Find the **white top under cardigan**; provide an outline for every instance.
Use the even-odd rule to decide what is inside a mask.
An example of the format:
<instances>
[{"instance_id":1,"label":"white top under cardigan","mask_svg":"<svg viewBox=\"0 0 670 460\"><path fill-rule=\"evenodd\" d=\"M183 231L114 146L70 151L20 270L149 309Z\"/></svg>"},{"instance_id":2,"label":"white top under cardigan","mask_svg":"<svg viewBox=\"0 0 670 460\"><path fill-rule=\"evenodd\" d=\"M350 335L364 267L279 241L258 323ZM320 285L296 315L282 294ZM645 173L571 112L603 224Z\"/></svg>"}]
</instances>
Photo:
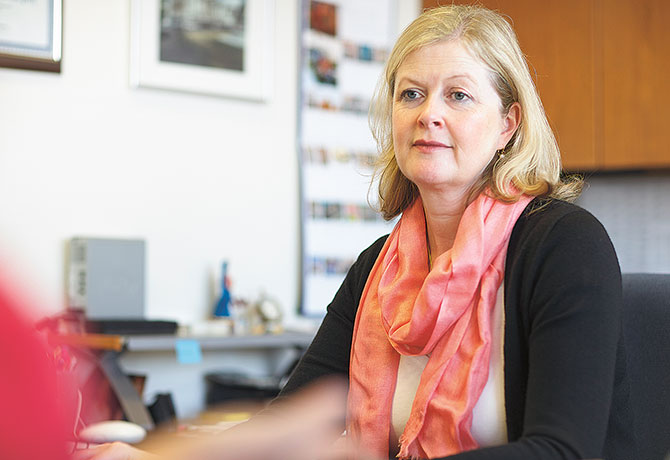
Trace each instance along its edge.
<instances>
[{"instance_id":1,"label":"white top under cardigan","mask_svg":"<svg viewBox=\"0 0 670 460\"><path fill-rule=\"evenodd\" d=\"M499 445L507 443L507 434L505 408L504 377L504 352L503 348L504 336L504 310L503 283L501 283L492 315L491 321L492 335L491 354L488 379L481 395L473 410L472 435L480 447L486 447ZM403 431L408 420L412 405L422 373L428 361L428 356L409 356L401 355L398 372L398 377L392 407L392 426L397 439Z\"/></svg>"}]
</instances>

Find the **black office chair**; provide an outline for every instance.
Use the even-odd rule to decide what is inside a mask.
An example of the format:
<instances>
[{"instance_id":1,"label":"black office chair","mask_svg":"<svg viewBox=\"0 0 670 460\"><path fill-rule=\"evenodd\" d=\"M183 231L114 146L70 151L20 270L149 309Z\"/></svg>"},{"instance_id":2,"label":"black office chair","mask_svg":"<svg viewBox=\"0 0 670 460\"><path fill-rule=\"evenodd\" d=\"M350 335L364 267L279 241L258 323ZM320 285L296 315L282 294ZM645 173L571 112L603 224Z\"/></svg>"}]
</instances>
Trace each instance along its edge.
<instances>
[{"instance_id":1,"label":"black office chair","mask_svg":"<svg viewBox=\"0 0 670 460\"><path fill-rule=\"evenodd\" d=\"M623 293L624 307L623 326L628 362L628 371L631 388L631 399L640 456L638 460L664 460L670 449L670 274L635 274L623 274Z\"/></svg>"}]
</instances>

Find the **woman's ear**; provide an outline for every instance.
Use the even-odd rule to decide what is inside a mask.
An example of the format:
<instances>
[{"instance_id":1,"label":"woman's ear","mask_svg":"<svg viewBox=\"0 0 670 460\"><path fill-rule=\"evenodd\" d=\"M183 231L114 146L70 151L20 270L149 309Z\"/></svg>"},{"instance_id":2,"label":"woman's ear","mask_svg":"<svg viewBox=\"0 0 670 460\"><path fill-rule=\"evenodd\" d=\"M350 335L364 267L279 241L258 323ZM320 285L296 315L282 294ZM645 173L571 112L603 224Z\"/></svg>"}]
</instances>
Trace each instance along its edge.
<instances>
[{"instance_id":1,"label":"woman's ear","mask_svg":"<svg viewBox=\"0 0 670 460\"><path fill-rule=\"evenodd\" d=\"M503 118L503 129L500 134L500 139L499 148L501 149L505 147L516 131L521 121L521 107L518 102L514 102L510 107L507 113Z\"/></svg>"}]
</instances>

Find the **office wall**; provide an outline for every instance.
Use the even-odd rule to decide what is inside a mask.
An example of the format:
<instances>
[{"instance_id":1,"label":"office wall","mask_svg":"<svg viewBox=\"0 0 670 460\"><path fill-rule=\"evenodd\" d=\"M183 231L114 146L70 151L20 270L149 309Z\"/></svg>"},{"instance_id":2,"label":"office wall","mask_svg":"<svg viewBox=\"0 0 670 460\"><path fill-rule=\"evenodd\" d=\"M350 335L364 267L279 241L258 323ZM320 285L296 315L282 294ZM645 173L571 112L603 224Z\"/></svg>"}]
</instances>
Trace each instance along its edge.
<instances>
[{"instance_id":1,"label":"office wall","mask_svg":"<svg viewBox=\"0 0 670 460\"><path fill-rule=\"evenodd\" d=\"M670 194L670 171L651 171L649 172L630 172L603 174L586 177L587 186L577 203L590 211L603 223L609 234L617 252L622 272L670 273L670 203L667 198Z\"/></svg>"},{"instance_id":2,"label":"office wall","mask_svg":"<svg viewBox=\"0 0 670 460\"><path fill-rule=\"evenodd\" d=\"M153 318L172 318L188 324L205 318L211 309L213 283L221 261L228 258L235 294L253 298L262 290L277 298L290 315L298 301L299 269L299 197L296 147L298 0L276 0L274 24L272 94L270 102L260 103L150 89L131 89L128 84L130 0L68 0L64 6L64 41L62 74L0 69L0 264L22 280L50 313L65 305L64 282L65 241L74 235L122 238L144 238L147 242L147 314ZM418 10L418 1L401 1L400 22L407 22Z\"/></svg>"},{"instance_id":3,"label":"office wall","mask_svg":"<svg viewBox=\"0 0 670 460\"><path fill-rule=\"evenodd\" d=\"M155 90L128 88L130 1L72 0L65 2L63 66L61 75L0 69L0 237L5 263L17 264L53 310L63 307L64 242L72 236L137 237L147 240L147 312L151 317L167 317L188 321L204 317L210 306L210 276L221 260L227 257L239 292L252 294L261 287L291 306L296 300L298 238L297 165L294 149L295 126L297 2L278 1L274 52L277 62L271 103L261 104Z\"/></svg>"}]
</instances>

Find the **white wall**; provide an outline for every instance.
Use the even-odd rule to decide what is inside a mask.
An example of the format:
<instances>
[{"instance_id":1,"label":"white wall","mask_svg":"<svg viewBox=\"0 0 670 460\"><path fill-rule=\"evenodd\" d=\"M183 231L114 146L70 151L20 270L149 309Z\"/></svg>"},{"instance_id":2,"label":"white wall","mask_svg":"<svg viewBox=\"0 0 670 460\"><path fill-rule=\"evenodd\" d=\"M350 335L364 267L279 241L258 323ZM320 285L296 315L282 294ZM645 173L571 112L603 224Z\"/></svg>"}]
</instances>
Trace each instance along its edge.
<instances>
[{"instance_id":1,"label":"white wall","mask_svg":"<svg viewBox=\"0 0 670 460\"><path fill-rule=\"evenodd\" d=\"M3 265L21 266L22 277L38 288L41 299L54 311L64 306L64 241L75 235L111 237L139 237L147 240L147 315L189 322L204 318L210 310L210 279L222 259L228 258L237 293L252 296L261 288L276 296L286 308L292 309L297 301L299 238L298 189L298 167L295 149L298 2L279 0L276 7L274 53L276 59L271 103L262 104L158 90L131 89L128 84L129 56L129 0L70 0L65 2L63 66L61 75L0 68L0 250Z\"/></svg>"}]
</instances>

